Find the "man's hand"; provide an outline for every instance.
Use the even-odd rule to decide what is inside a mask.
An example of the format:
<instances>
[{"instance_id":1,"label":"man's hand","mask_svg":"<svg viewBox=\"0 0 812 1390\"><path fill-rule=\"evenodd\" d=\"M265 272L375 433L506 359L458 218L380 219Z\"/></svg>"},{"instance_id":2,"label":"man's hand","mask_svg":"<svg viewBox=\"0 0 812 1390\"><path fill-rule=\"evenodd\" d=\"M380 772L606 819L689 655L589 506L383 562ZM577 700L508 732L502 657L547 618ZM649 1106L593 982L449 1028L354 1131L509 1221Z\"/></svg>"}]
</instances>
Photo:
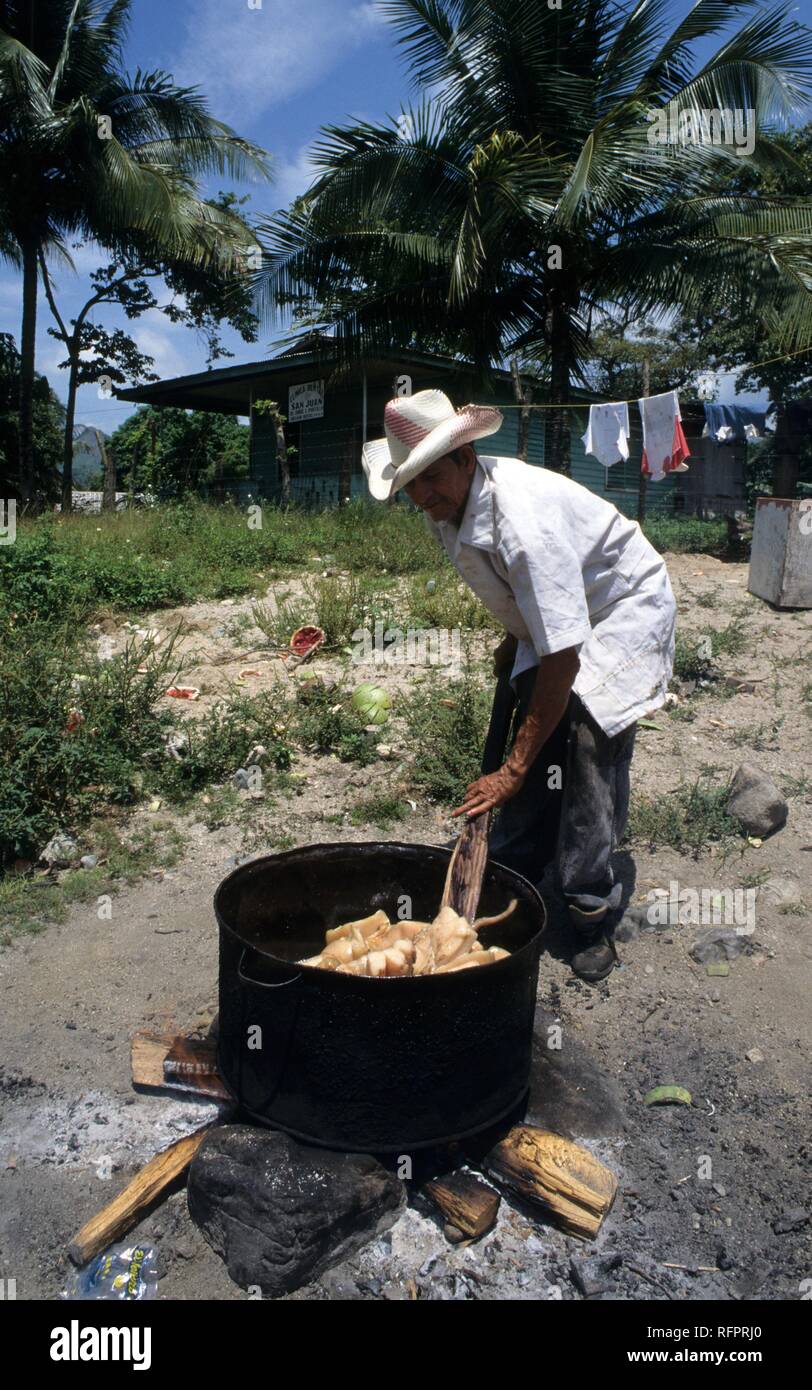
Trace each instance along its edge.
<instances>
[{"instance_id":1,"label":"man's hand","mask_svg":"<svg viewBox=\"0 0 812 1390\"><path fill-rule=\"evenodd\" d=\"M493 655L493 674L498 677L503 671L511 669L516 656L517 646L517 638L508 632L504 638L495 649Z\"/></svg>"},{"instance_id":2,"label":"man's hand","mask_svg":"<svg viewBox=\"0 0 812 1390\"><path fill-rule=\"evenodd\" d=\"M524 776L510 770L506 765L496 772L479 778L468 786L463 804L451 811L451 816L457 816L464 813L470 818L495 807L502 805L518 792L524 781Z\"/></svg>"}]
</instances>

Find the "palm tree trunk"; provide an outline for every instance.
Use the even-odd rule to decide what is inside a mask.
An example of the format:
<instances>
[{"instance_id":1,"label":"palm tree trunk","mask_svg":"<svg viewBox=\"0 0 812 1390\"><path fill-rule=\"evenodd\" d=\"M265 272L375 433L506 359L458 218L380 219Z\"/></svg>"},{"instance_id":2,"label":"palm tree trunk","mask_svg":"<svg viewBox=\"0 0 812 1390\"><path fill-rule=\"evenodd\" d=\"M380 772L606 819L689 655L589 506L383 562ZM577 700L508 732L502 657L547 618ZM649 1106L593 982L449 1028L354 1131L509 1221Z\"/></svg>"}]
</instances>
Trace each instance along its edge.
<instances>
[{"instance_id":1,"label":"palm tree trunk","mask_svg":"<svg viewBox=\"0 0 812 1390\"><path fill-rule=\"evenodd\" d=\"M567 406L570 399L570 349L568 316L564 307L556 304L551 313L550 341L551 359L550 390L550 404ZM571 473L570 434L570 411L566 409L547 411L544 460L545 467L561 472L567 476Z\"/></svg>"},{"instance_id":2,"label":"palm tree trunk","mask_svg":"<svg viewBox=\"0 0 812 1390\"><path fill-rule=\"evenodd\" d=\"M105 439L100 430L96 431L97 440L103 464L103 488L101 506L102 512L115 512L116 506L116 486L117 482L115 460L112 450L107 449Z\"/></svg>"},{"instance_id":3,"label":"palm tree trunk","mask_svg":"<svg viewBox=\"0 0 812 1390\"><path fill-rule=\"evenodd\" d=\"M277 461L280 472L280 482L281 486L280 499L282 506L287 507L290 503L290 472L287 451L287 446L284 428L281 422L278 422L276 428L276 449Z\"/></svg>"},{"instance_id":4,"label":"palm tree trunk","mask_svg":"<svg viewBox=\"0 0 812 1390\"><path fill-rule=\"evenodd\" d=\"M646 510L648 478L641 468L639 480L637 514L638 523L642 524L646 517ZM647 398L650 393L650 367L648 357L643 361L643 373L642 396Z\"/></svg>"},{"instance_id":5,"label":"palm tree trunk","mask_svg":"<svg viewBox=\"0 0 812 1390\"><path fill-rule=\"evenodd\" d=\"M30 508L34 504L36 487L33 418L38 266L38 251L36 242L25 242L22 247L23 273L23 311L21 333L21 360L19 390L19 481L21 497L24 508Z\"/></svg>"},{"instance_id":6,"label":"palm tree trunk","mask_svg":"<svg viewBox=\"0 0 812 1390\"><path fill-rule=\"evenodd\" d=\"M72 488L73 438L79 361L70 347L70 367L66 409L63 451L62 498L62 512L66 513L72 511Z\"/></svg>"},{"instance_id":7,"label":"palm tree trunk","mask_svg":"<svg viewBox=\"0 0 812 1390\"><path fill-rule=\"evenodd\" d=\"M530 421L530 413L526 406L532 393L522 385L518 360L515 356L511 361L511 371L514 389L514 398L517 404L521 406L517 432L517 442L516 457L527 463Z\"/></svg>"}]
</instances>

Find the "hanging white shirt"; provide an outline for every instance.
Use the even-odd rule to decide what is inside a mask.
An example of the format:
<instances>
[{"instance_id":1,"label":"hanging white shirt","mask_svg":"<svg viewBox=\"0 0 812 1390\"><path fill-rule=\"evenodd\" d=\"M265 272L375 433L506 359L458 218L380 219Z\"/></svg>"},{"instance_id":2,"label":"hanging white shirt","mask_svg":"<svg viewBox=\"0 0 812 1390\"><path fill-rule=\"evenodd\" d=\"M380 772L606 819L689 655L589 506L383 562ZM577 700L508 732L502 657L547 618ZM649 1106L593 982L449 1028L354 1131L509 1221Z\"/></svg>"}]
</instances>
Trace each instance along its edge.
<instances>
[{"instance_id":1,"label":"hanging white shirt","mask_svg":"<svg viewBox=\"0 0 812 1390\"><path fill-rule=\"evenodd\" d=\"M637 523L626 518L611 504L561 474L510 458L479 455L461 524L436 523L424 512L427 526L444 547L456 569L505 628L519 639L511 680L538 663L541 656L577 647L581 664L573 688L602 729L611 737L664 703L673 666L676 605L663 560L646 539Z\"/></svg>"},{"instance_id":2,"label":"hanging white shirt","mask_svg":"<svg viewBox=\"0 0 812 1390\"><path fill-rule=\"evenodd\" d=\"M638 400L643 430L643 450L641 471L653 481L660 481L670 472L688 472L688 465L683 461L691 455L682 427L679 401L676 391L669 391L656 396L642 398Z\"/></svg>"},{"instance_id":3,"label":"hanging white shirt","mask_svg":"<svg viewBox=\"0 0 812 1390\"><path fill-rule=\"evenodd\" d=\"M586 452L593 455L604 467L610 467L618 462L627 460L629 456L629 436L630 432L628 402L623 402L593 404L590 407L588 427L581 439Z\"/></svg>"}]
</instances>

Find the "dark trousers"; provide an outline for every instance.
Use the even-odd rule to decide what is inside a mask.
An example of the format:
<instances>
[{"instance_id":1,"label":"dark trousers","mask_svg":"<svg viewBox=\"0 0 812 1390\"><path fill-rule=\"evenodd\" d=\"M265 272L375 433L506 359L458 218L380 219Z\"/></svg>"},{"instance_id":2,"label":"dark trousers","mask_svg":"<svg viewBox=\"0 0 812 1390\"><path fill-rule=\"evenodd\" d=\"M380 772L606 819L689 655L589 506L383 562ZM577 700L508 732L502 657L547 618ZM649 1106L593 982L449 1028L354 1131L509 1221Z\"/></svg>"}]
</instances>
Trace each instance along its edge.
<instances>
[{"instance_id":1,"label":"dark trousers","mask_svg":"<svg viewBox=\"0 0 812 1390\"><path fill-rule=\"evenodd\" d=\"M573 692L565 715L537 756L519 792L500 809L490 839L490 856L537 884L550 862L555 861L559 885L568 903L588 913L604 906L614 910L620 903L623 885L615 883L611 859L624 831L628 815L630 774L636 725L608 738ZM517 712L514 724L515 731L528 712L538 668L534 667L517 678Z\"/></svg>"}]
</instances>

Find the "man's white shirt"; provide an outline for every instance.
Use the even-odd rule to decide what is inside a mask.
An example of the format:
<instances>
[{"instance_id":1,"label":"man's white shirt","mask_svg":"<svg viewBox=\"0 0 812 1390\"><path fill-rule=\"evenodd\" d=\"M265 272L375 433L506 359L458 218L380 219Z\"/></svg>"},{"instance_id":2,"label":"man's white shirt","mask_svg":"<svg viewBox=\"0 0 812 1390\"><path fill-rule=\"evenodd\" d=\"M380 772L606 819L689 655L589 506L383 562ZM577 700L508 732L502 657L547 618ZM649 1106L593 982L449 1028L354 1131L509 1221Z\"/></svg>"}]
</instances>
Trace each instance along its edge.
<instances>
[{"instance_id":1,"label":"man's white shirt","mask_svg":"<svg viewBox=\"0 0 812 1390\"><path fill-rule=\"evenodd\" d=\"M559 473L511 458L479 455L460 528L449 522L436 523L425 513L427 526L444 547L456 569L505 628L519 639L511 680L538 663L541 656L577 647L581 665L572 688L607 735L612 736L663 704L673 668L676 606L664 561L645 538L637 522L627 519L610 503Z\"/></svg>"}]
</instances>

